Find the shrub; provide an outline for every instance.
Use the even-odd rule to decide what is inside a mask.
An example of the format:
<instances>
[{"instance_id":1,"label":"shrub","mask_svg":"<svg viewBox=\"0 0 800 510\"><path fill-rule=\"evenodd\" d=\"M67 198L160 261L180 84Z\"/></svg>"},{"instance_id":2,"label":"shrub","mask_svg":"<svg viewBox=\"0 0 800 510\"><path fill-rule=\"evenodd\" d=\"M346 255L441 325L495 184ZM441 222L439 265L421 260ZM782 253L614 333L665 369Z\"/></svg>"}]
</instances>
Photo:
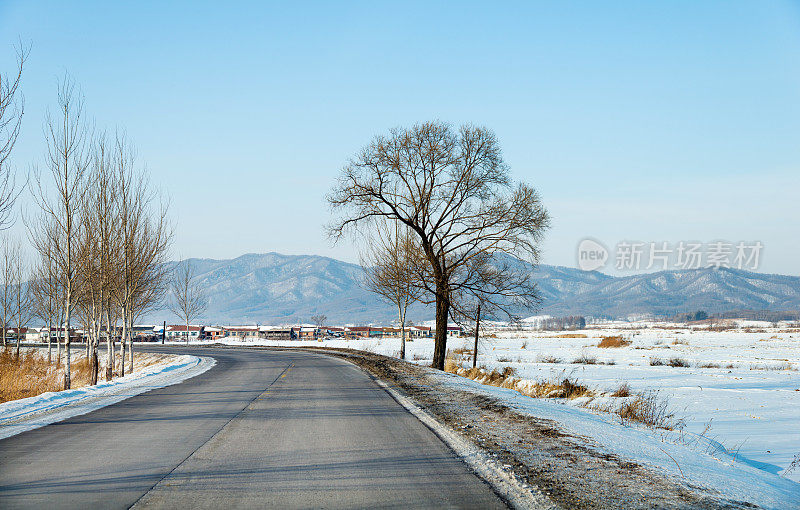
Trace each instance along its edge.
<instances>
[{"instance_id":1,"label":"shrub","mask_svg":"<svg viewBox=\"0 0 800 510\"><path fill-rule=\"evenodd\" d=\"M632 399L625 402L615 412L620 418L623 423L634 422L638 422L653 428L658 428L668 430L681 429L684 425L684 421L675 418L674 413L670 412L667 399L661 398L657 391L649 391L643 394L637 395Z\"/></svg>"},{"instance_id":2,"label":"shrub","mask_svg":"<svg viewBox=\"0 0 800 510\"><path fill-rule=\"evenodd\" d=\"M668 365L672 367L680 367L685 368L690 366L688 361L684 359L676 357L672 357L668 362Z\"/></svg>"},{"instance_id":3,"label":"shrub","mask_svg":"<svg viewBox=\"0 0 800 510\"><path fill-rule=\"evenodd\" d=\"M631 388L627 382L622 382L618 387L611 395L613 397L629 397L631 394Z\"/></svg>"},{"instance_id":4,"label":"shrub","mask_svg":"<svg viewBox=\"0 0 800 510\"><path fill-rule=\"evenodd\" d=\"M653 357L651 357L649 363L652 366L661 366L665 364L663 360L659 358Z\"/></svg>"},{"instance_id":5,"label":"shrub","mask_svg":"<svg viewBox=\"0 0 800 510\"><path fill-rule=\"evenodd\" d=\"M714 363L708 362L710 363L704 363L697 366L700 368L720 368L720 365L716 363Z\"/></svg>"},{"instance_id":6,"label":"shrub","mask_svg":"<svg viewBox=\"0 0 800 510\"><path fill-rule=\"evenodd\" d=\"M525 341L521 344L521 349L526 349L528 345L528 343L529 342Z\"/></svg>"},{"instance_id":7,"label":"shrub","mask_svg":"<svg viewBox=\"0 0 800 510\"><path fill-rule=\"evenodd\" d=\"M572 363L575 364L585 364L592 365L597 364L597 359L594 357L589 356L583 353L580 357L575 359Z\"/></svg>"},{"instance_id":8,"label":"shrub","mask_svg":"<svg viewBox=\"0 0 800 510\"><path fill-rule=\"evenodd\" d=\"M623 339L623 336L610 336L606 337L603 337L601 341L598 345L598 347L603 348L618 348L628 346L632 343L630 340Z\"/></svg>"},{"instance_id":9,"label":"shrub","mask_svg":"<svg viewBox=\"0 0 800 510\"><path fill-rule=\"evenodd\" d=\"M546 356L538 356L536 361L539 363L561 363L562 361L561 359L550 355Z\"/></svg>"}]
</instances>

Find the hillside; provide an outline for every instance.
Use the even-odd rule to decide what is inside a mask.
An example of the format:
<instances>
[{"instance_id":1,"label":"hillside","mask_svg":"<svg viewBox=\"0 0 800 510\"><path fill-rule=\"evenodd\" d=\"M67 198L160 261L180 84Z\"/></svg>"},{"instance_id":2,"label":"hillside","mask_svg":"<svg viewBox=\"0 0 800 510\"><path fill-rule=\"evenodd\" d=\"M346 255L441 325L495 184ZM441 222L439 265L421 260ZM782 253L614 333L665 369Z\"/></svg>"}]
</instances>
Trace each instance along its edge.
<instances>
[{"instance_id":1,"label":"hillside","mask_svg":"<svg viewBox=\"0 0 800 510\"><path fill-rule=\"evenodd\" d=\"M205 318L210 322L234 323L286 324L307 321L314 314L325 314L332 323L379 323L394 320L394 309L359 286L362 273L360 266L330 258L312 255L295 256L268 253L264 254L248 254L229 260L191 259L198 273L197 281L208 293L210 304ZM737 309L795 310L800 307L800 277L763 274L727 268L661 272L620 277L559 266L542 265L536 269L535 275L543 300L542 309L536 312L553 315L589 315L615 318L639 314L671 315L675 313L702 309L711 313ZM432 319L430 308L417 304L408 314L415 321ZM146 318L155 322L165 316L163 311Z\"/></svg>"}]
</instances>

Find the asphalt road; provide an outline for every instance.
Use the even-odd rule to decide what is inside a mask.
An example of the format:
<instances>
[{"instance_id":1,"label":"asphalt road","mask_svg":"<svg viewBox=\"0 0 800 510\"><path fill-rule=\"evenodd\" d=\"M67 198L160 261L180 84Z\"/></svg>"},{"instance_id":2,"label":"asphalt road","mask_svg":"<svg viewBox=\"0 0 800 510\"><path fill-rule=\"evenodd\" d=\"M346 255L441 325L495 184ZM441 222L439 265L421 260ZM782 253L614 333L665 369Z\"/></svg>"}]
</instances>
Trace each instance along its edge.
<instances>
[{"instance_id":1,"label":"asphalt road","mask_svg":"<svg viewBox=\"0 0 800 510\"><path fill-rule=\"evenodd\" d=\"M144 393L108 407L0 441L0 508L316 508L506 508L500 499L444 443L356 367L340 359L300 351L166 348L171 351L216 357L217 365L203 374L176 385Z\"/></svg>"}]
</instances>

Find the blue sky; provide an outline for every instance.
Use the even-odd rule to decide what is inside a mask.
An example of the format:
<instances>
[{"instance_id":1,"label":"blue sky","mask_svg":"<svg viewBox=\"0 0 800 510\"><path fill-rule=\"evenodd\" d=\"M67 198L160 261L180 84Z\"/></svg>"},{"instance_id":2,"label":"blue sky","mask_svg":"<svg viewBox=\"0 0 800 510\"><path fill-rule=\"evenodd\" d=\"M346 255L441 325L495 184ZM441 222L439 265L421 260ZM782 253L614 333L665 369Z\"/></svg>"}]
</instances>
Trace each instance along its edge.
<instances>
[{"instance_id":1,"label":"blue sky","mask_svg":"<svg viewBox=\"0 0 800 510\"><path fill-rule=\"evenodd\" d=\"M12 66L13 45L19 38L33 45L23 84L27 110L14 161L22 169L43 160L42 122L46 108L55 105L57 78L68 70L86 95L86 109L100 127L124 127L151 173L153 182L169 195L176 228L175 255L226 258L249 252L317 253L355 261L354 248L346 242L332 248L322 230L330 215L323 198L345 160L378 133L430 119L481 124L496 130L514 177L538 188L554 219L544 247L544 262L574 266L578 241L588 236L612 245L622 240L663 241L699 240L762 241L762 271L797 274L800 243L800 4L793 2L555 2L539 3L351 2L211 3L185 2L45 2L0 0L0 70Z\"/></svg>"}]
</instances>

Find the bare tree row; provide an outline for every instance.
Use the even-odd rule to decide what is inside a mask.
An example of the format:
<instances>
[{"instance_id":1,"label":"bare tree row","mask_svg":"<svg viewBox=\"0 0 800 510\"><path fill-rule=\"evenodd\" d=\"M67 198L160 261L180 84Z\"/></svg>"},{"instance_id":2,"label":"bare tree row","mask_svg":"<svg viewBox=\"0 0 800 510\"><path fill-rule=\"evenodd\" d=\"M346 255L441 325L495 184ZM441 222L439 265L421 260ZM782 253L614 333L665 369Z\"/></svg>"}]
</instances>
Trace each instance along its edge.
<instances>
[{"instance_id":1,"label":"bare tree row","mask_svg":"<svg viewBox=\"0 0 800 510\"><path fill-rule=\"evenodd\" d=\"M132 327L136 318L162 302L169 282L165 263L172 236L165 203L153 191L143 167L137 163L135 152L123 135L92 131L85 119L83 98L69 79L65 78L59 86L57 111L47 115L44 127L47 149L44 168L33 168L30 192L37 209L24 217L30 240L37 256L35 266L27 269L20 245L6 240L0 254L0 314L2 320L4 345L9 324L17 326L17 338L34 316L46 324L49 332L57 331L57 359L61 360L61 339L64 346L64 389L71 387L70 332L78 323L86 333L92 385L98 381L100 342L106 342L106 380L113 378L115 337L121 337L121 376L126 372L126 346L128 351L128 370L133 371ZM6 169L7 158L19 131L20 106L13 108L18 78L14 82L0 81L0 209L0 223L7 222L17 193L12 173ZM52 359L52 333L48 333L48 357ZM25 54L20 52L20 74Z\"/></svg>"}]
</instances>

